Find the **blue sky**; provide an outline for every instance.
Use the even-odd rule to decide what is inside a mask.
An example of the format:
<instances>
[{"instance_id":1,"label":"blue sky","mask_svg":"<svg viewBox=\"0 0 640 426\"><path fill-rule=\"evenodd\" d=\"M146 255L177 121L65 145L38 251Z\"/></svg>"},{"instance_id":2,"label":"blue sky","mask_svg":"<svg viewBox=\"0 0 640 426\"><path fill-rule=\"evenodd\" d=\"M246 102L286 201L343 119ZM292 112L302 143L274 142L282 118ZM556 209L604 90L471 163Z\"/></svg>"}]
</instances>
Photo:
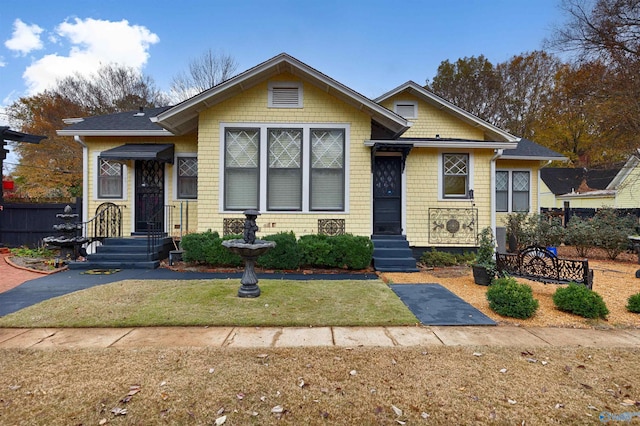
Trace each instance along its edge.
<instances>
[{"instance_id":1,"label":"blue sky","mask_svg":"<svg viewBox=\"0 0 640 426\"><path fill-rule=\"evenodd\" d=\"M0 124L7 123L2 108L20 97L36 93L55 83L56 79L75 72L92 73L103 63L114 62L139 68L154 79L159 89L168 90L171 77L185 70L189 61L209 49L233 56L239 64L238 73L282 52L286 52L366 96L374 98L408 80L423 84L434 76L441 61L483 54L493 63L502 62L519 53L539 49L554 25L561 25L563 17L558 7L559 0L433 0L414 1L282 0L181 0L141 0L127 1L105 0L4 0L0 9Z\"/></svg>"}]
</instances>

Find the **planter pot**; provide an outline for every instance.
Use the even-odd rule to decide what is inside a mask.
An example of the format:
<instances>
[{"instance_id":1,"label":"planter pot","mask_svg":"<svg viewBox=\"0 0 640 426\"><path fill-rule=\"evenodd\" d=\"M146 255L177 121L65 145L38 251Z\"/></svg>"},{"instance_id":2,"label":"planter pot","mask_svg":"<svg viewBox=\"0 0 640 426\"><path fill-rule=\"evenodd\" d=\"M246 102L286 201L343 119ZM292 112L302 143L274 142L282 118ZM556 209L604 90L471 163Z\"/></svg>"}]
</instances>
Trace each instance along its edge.
<instances>
[{"instance_id":1,"label":"planter pot","mask_svg":"<svg viewBox=\"0 0 640 426\"><path fill-rule=\"evenodd\" d=\"M475 284L487 286L490 285L493 277L491 273L484 266L474 265L472 267L473 273Z\"/></svg>"}]
</instances>

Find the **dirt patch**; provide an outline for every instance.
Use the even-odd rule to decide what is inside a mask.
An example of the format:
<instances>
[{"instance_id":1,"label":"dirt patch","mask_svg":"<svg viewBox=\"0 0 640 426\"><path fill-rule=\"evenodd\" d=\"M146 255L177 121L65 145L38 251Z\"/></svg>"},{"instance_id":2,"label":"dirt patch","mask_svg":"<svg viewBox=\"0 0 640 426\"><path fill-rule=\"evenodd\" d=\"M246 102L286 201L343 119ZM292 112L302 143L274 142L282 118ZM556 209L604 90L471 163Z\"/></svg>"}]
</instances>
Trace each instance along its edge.
<instances>
[{"instance_id":1,"label":"dirt patch","mask_svg":"<svg viewBox=\"0 0 640 426\"><path fill-rule=\"evenodd\" d=\"M6 262L12 266L17 268L24 269L34 272L45 274L49 274L61 271L67 269L67 265L62 265L56 262L55 259L47 258L28 257L10 256L5 258Z\"/></svg>"}]
</instances>

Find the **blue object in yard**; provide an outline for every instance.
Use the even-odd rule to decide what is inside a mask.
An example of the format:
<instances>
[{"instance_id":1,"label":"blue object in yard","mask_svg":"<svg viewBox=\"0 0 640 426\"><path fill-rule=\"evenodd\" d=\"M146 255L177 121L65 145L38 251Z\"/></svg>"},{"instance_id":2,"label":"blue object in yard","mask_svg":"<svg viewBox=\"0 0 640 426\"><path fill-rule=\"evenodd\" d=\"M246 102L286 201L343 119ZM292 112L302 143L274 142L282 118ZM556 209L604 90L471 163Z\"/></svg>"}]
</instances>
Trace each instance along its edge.
<instances>
[{"instance_id":1,"label":"blue object in yard","mask_svg":"<svg viewBox=\"0 0 640 426\"><path fill-rule=\"evenodd\" d=\"M557 247L546 247L547 250L552 253L554 257L557 257Z\"/></svg>"}]
</instances>

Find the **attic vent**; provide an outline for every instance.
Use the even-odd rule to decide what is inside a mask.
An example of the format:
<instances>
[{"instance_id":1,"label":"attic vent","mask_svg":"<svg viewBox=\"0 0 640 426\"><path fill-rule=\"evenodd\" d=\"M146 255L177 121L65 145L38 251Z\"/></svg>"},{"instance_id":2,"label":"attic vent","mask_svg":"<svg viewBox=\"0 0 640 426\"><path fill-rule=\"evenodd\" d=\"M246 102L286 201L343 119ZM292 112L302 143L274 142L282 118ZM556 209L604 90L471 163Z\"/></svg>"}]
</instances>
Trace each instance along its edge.
<instances>
[{"instance_id":1,"label":"attic vent","mask_svg":"<svg viewBox=\"0 0 640 426\"><path fill-rule=\"evenodd\" d=\"M278 82L269 84L269 94L268 98L269 107L280 108L302 108L302 86L298 83L290 83Z\"/></svg>"},{"instance_id":2,"label":"attic vent","mask_svg":"<svg viewBox=\"0 0 640 426\"><path fill-rule=\"evenodd\" d=\"M396 102L394 106L394 112L406 119L411 118L417 118L417 106L415 102Z\"/></svg>"}]
</instances>

